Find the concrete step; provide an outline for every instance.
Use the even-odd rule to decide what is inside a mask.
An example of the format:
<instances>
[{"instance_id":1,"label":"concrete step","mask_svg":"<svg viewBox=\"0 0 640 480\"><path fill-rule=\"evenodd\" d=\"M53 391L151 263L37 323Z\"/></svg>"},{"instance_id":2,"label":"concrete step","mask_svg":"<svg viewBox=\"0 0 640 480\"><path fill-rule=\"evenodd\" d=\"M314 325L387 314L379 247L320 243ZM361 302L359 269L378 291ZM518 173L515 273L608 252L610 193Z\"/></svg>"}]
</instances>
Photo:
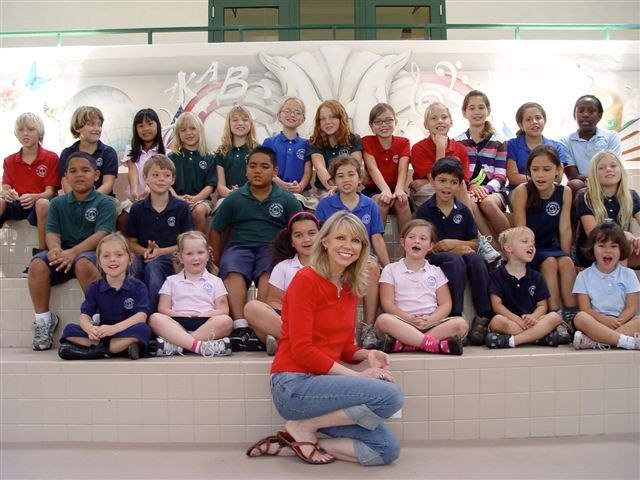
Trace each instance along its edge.
<instances>
[{"instance_id":1,"label":"concrete step","mask_svg":"<svg viewBox=\"0 0 640 480\"><path fill-rule=\"evenodd\" d=\"M282 428L283 421L273 407L269 390L269 370L272 359L261 353L245 353L223 358L204 358L193 355L138 360L116 359L93 361L61 361L55 351L35 352L28 349L4 348L0 350L0 442L43 442L236 443L249 442ZM389 425L403 441L545 437L640 432L639 407L640 352L620 351L576 351L566 345L558 348L530 347L494 351L481 347L467 347L462 357L415 353L393 354L391 368L406 397L400 418L390 420Z\"/></svg>"}]
</instances>

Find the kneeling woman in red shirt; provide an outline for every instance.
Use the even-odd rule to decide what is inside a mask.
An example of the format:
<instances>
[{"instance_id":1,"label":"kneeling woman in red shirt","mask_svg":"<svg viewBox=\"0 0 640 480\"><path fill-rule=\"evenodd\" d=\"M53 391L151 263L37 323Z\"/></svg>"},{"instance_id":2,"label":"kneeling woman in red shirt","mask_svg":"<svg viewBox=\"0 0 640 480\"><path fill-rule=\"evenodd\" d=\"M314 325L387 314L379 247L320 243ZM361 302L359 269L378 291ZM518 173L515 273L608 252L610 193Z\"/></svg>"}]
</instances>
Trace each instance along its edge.
<instances>
[{"instance_id":1,"label":"kneeling woman in red shirt","mask_svg":"<svg viewBox=\"0 0 640 480\"><path fill-rule=\"evenodd\" d=\"M274 403L280 415L286 419L286 430L258 442L247 451L248 456L291 454L284 447L289 447L300 458L309 463L329 463L337 459L368 465L380 465L392 462L399 456L399 441L383 422L401 408L404 394L394 382L389 369L389 356L382 351L361 349L354 344L355 321L358 298L366 292L369 249L368 236L360 220L349 212L339 211L327 220L316 237L311 255L310 265L300 270L293 279L283 299L282 334L271 371L271 389ZM358 372L342 364L354 364L367 361L368 367ZM329 437L318 439L317 431Z\"/></svg>"}]
</instances>

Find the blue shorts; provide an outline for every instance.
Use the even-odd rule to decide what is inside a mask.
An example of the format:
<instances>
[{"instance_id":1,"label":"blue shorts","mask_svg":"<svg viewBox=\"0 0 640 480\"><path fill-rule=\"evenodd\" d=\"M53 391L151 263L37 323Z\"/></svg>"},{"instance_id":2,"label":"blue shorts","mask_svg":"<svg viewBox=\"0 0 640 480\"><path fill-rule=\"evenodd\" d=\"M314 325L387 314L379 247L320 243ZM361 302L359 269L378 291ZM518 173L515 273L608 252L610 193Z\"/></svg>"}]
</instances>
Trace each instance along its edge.
<instances>
[{"instance_id":1,"label":"blue shorts","mask_svg":"<svg viewBox=\"0 0 640 480\"><path fill-rule=\"evenodd\" d=\"M252 281L256 282L261 275L265 273L270 274L273 267L270 255L270 245L232 245L224 250L221 257L219 277L224 280L228 274L233 272L240 273L244 276L248 284Z\"/></svg>"},{"instance_id":2,"label":"blue shorts","mask_svg":"<svg viewBox=\"0 0 640 480\"><path fill-rule=\"evenodd\" d=\"M66 274L63 270L57 271L56 267L49 265L48 254L48 250L44 250L34 256L31 261L38 259L42 260L49 268L50 274L51 286L64 283L71 279L76 278L75 271L75 265L80 258L85 258L92 262L95 266L97 264L96 251L89 251L83 252L75 257L73 266Z\"/></svg>"},{"instance_id":3,"label":"blue shorts","mask_svg":"<svg viewBox=\"0 0 640 480\"><path fill-rule=\"evenodd\" d=\"M146 348L151 334L150 327L145 323L137 323L110 337L106 337L107 341L113 338L134 338ZM69 343L67 339L71 337L88 338L87 333L81 328L79 324L72 323L66 325L61 336L60 341Z\"/></svg>"},{"instance_id":4,"label":"blue shorts","mask_svg":"<svg viewBox=\"0 0 640 480\"><path fill-rule=\"evenodd\" d=\"M0 218L0 227L2 227L5 220L22 220L27 219L30 225L35 226L37 225L37 218L35 212L35 207L27 208L28 209L23 208L19 200L16 200L12 202L7 202L4 214Z\"/></svg>"},{"instance_id":5,"label":"blue shorts","mask_svg":"<svg viewBox=\"0 0 640 480\"><path fill-rule=\"evenodd\" d=\"M196 330L209 320L209 317L172 317L174 321L178 322L187 332L192 332Z\"/></svg>"}]
</instances>

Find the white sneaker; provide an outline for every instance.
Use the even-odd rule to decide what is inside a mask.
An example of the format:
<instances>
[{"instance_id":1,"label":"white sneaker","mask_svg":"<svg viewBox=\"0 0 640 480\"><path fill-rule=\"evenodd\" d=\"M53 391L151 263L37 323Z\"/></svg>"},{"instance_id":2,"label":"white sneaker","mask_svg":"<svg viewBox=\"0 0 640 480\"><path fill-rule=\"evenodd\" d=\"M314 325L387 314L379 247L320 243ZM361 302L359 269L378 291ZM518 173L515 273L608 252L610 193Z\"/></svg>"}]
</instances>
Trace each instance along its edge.
<instances>
[{"instance_id":1,"label":"white sneaker","mask_svg":"<svg viewBox=\"0 0 640 480\"><path fill-rule=\"evenodd\" d=\"M592 339L580 331L576 331L574 335L573 345L576 350L585 349L611 349L610 345L605 344L597 342Z\"/></svg>"},{"instance_id":2,"label":"white sneaker","mask_svg":"<svg viewBox=\"0 0 640 480\"><path fill-rule=\"evenodd\" d=\"M54 313L50 313L50 321L33 319L33 331L34 333L32 346L33 350L40 351L51 349L53 342L53 334L59 322L58 316Z\"/></svg>"},{"instance_id":3,"label":"white sneaker","mask_svg":"<svg viewBox=\"0 0 640 480\"><path fill-rule=\"evenodd\" d=\"M227 356L232 354L231 343L228 337L225 337L221 339L204 341L201 347L201 355L205 357L222 356Z\"/></svg>"},{"instance_id":4,"label":"white sneaker","mask_svg":"<svg viewBox=\"0 0 640 480\"><path fill-rule=\"evenodd\" d=\"M491 243L492 237L490 236L479 235L478 240L478 244L477 253L483 256L484 259L490 264L501 258L501 254L496 250L493 247Z\"/></svg>"},{"instance_id":5,"label":"white sneaker","mask_svg":"<svg viewBox=\"0 0 640 480\"><path fill-rule=\"evenodd\" d=\"M172 343L168 341L161 337L157 337L157 346L156 355L157 357L164 356L182 355L183 348Z\"/></svg>"}]
</instances>

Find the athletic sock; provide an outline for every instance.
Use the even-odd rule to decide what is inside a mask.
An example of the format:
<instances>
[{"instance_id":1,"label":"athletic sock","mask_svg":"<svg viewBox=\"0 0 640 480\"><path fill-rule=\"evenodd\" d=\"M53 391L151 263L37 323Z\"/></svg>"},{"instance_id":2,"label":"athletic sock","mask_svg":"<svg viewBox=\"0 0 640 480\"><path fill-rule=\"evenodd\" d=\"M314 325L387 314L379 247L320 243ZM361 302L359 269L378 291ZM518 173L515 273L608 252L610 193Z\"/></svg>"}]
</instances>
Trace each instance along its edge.
<instances>
[{"instance_id":1,"label":"athletic sock","mask_svg":"<svg viewBox=\"0 0 640 480\"><path fill-rule=\"evenodd\" d=\"M201 353L202 341L196 340L194 338L194 340L191 347L191 351L194 353L199 354Z\"/></svg>"},{"instance_id":2,"label":"athletic sock","mask_svg":"<svg viewBox=\"0 0 640 480\"><path fill-rule=\"evenodd\" d=\"M38 321L43 322L41 321L47 322L47 323L51 321L51 315L50 311L46 311L48 312L36 313L35 312L35 317L36 321Z\"/></svg>"},{"instance_id":3,"label":"athletic sock","mask_svg":"<svg viewBox=\"0 0 640 480\"><path fill-rule=\"evenodd\" d=\"M234 330L240 328L245 328L249 327L248 321L246 319L240 318L242 319L237 319L233 321L233 328Z\"/></svg>"},{"instance_id":4,"label":"athletic sock","mask_svg":"<svg viewBox=\"0 0 640 480\"><path fill-rule=\"evenodd\" d=\"M439 340L439 352L444 353L450 353L449 342L448 340Z\"/></svg>"},{"instance_id":5,"label":"athletic sock","mask_svg":"<svg viewBox=\"0 0 640 480\"><path fill-rule=\"evenodd\" d=\"M514 348L516 346L515 343L515 338L512 334L509 338L509 347Z\"/></svg>"},{"instance_id":6,"label":"athletic sock","mask_svg":"<svg viewBox=\"0 0 640 480\"><path fill-rule=\"evenodd\" d=\"M425 334L421 342L420 347L421 350L434 353L440 353L440 345L441 341L435 337Z\"/></svg>"}]
</instances>

